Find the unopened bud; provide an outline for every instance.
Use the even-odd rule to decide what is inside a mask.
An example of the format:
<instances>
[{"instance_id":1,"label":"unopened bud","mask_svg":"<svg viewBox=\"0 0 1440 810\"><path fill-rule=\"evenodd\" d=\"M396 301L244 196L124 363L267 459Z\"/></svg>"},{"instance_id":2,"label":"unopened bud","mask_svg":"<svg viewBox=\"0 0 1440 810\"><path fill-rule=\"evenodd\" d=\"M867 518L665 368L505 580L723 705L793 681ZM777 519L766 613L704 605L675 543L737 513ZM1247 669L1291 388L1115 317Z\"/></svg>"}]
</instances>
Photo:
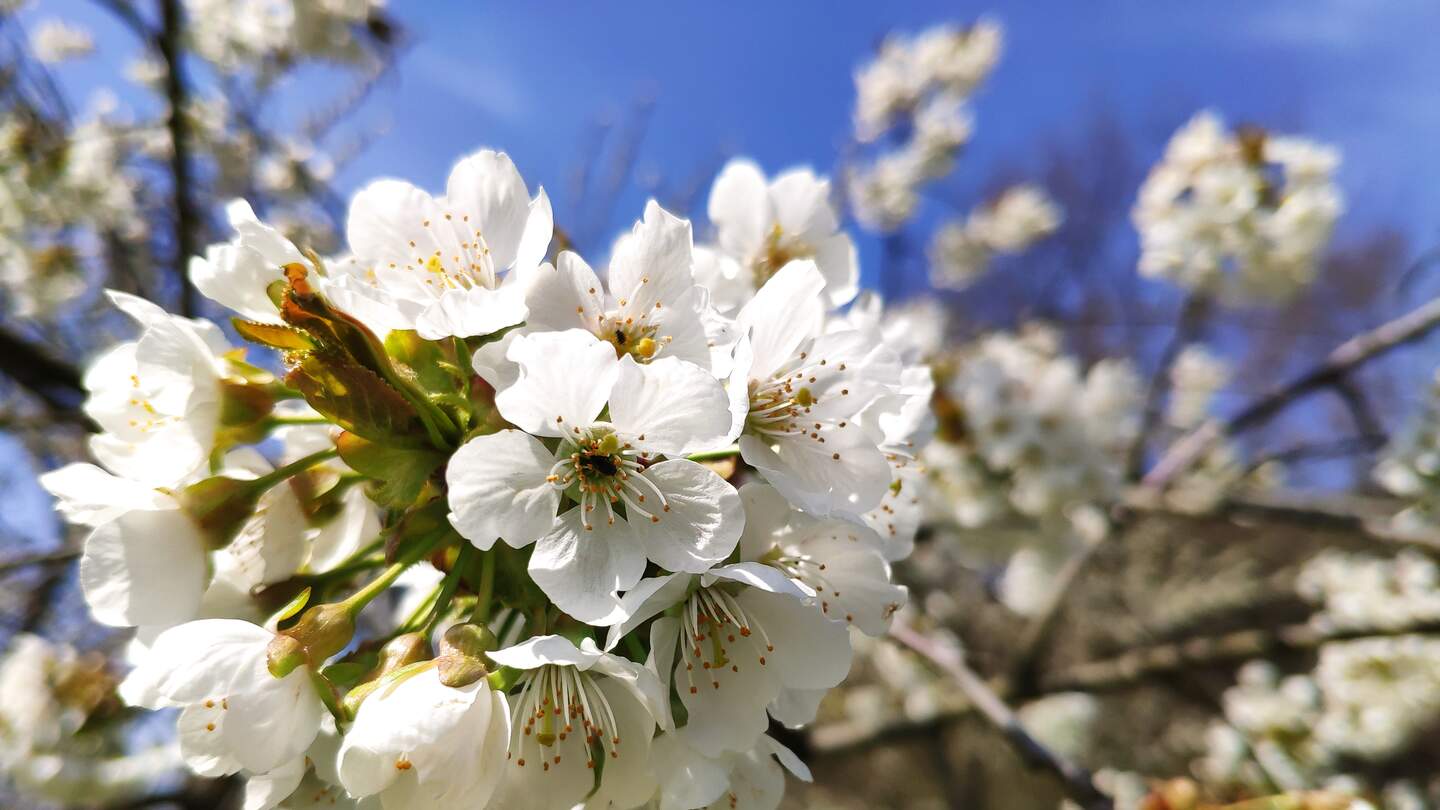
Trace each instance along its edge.
<instances>
[{"instance_id":1,"label":"unopened bud","mask_svg":"<svg viewBox=\"0 0 1440 810\"><path fill-rule=\"evenodd\" d=\"M284 678L307 661L305 650L301 643L287 635L276 635L267 646L267 668L272 675L277 678Z\"/></svg>"},{"instance_id":2,"label":"unopened bud","mask_svg":"<svg viewBox=\"0 0 1440 810\"><path fill-rule=\"evenodd\" d=\"M440 644L441 655L435 659L440 682L445 685L456 688L467 686L489 675L489 670L484 661L485 654L496 645L496 638L489 628L476 624L457 624L446 631Z\"/></svg>"},{"instance_id":3,"label":"unopened bud","mask_svg":"<svg viewBox=\"0 0 1440 810\"><path fill-rule=\"evenodd\" d=\"M317 665L344 649L353 638L355 631L355 622L349 608L341 604L320 604L312 607L305 611L295 626L283 632L301 645L307 654L310 662Z\"/></svg>"},{"instance_id":4,"label":"unopened bud","mask_svg":"<svg viewBox=\"0 0 1440 810\"><path fill-rule=\"evenodd\" d=\"M184 511L199 527L214 549L224 548L231 542L254 513L264 489L251 480L216 475L186 487L177 496Z\"/></svg>"},{"instance_id":5,"label":"unopened bud","mask_svg":"<svg viewBox=\"0 0 1440 810\"><path fill-rule=\"evenodd\" d=\"M342 713L352 721L357 715L362 703L371 695L383 688L391 688L434 665L432 661L422 661L403 666L389 672L382 676L356 686L349 690L341 702Z\"/></svg>"},{"instance_id":6,"label":"unopened bud","mask_svg":"<svg viewBox=\"0 0 1440 810\"><path fill-rule=\"evenodd\" d=\"M370 677L377 678L405 666L425 660L429 658L429 645L424 635L419 633L408 633L396 637L385 644L379 655L379 660Z\"/></svg>"}]
</instances>

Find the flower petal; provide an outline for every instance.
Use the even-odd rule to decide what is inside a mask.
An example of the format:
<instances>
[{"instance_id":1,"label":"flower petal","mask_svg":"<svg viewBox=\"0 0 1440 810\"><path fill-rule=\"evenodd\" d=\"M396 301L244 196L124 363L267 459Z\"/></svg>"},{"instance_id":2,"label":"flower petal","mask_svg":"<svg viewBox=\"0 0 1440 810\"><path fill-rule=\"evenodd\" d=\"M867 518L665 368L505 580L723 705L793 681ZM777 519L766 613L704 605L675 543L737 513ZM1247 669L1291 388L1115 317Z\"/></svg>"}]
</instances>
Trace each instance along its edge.
<instances>
[{"instance_id":1,"label":"flower petal","mask_svg":"<svg viewBox=\"0 0 1440 810\"><path fill-rule=\"evenodd\" d=\"M618 377L610 396L610 422L638 449L671 456L679 456L713 447L723 442L732 427L727 394L721 383L699 366L670 356L642 365L628 355L620 361Z\"/></svg>"},{"instance_id":2,"label":"flower petal","mask_svg":"<svg viewBox=\"0 0 1440 810\"><path fill-rule=\"evenodd\" d=\"M205 587L206 573L205 543L196 526L178 509L130 511L94 529L86 540L80 563L79 579L95 620L114 626L173 625L194 617Z\"/></svg>"},{"instance_id":3,"label":"flower petal","mask_svg":"<svg viewBox=\"0 0 1440 810\"><path fill-rule=\"evenodd\" d=\"M678 572L701 573L728 557L738 542L745 520L743 505L735 488L709 468L690 460L678 459L658 463L640 473L662 493L666 509L649 502L643 505L654 515L651 521L632 513L629 524L630 530L644 547L648 557L665 569Z\"/></svg>"},{"instance_id":4,"label":"flower petal","mask_svg":"<svg viewBox=\"0 0 1440 810\"><path fill-rule=\"evenodd\" d=\"M613 623L623 616L618 592L630 588L640 581L645 569L645 556L624 521L618 518L613 526L597 520L592 531L582 527L578 507L561 515L554 530L537 542L529 564L531 577L556 606L579 621L602 626Z\"/></svg>"},{"instance_id":5,"label":"flower petal","mask_svg":"<svg viewBox=\"0 0 1440 810\"><path fill-rule=\"evenodd\" d=\"M512 547L522 547L553 531L561 493L546 480L555 458L537 439L517 430L510 429L472 439L455 452L446 469L450 522L460 534L481 550L487 550L502 536Z\"/></svg>"},{"instance_id":6,"label":"flower petal","mask_svg":"<svg viewBox=\"0 0 1440 810\"><path fill-rule=\"evenodd\" d=\"M510 346L506 356L520 366L520 375L515 383L497 395L496 406L506 419L528 433L540 436L561 437L573 434L575 430L591 424L600 413L611 393L619 368L613 347L584 330L573 329L560 332L520 335Z\"/></svg>"}]
</instances>

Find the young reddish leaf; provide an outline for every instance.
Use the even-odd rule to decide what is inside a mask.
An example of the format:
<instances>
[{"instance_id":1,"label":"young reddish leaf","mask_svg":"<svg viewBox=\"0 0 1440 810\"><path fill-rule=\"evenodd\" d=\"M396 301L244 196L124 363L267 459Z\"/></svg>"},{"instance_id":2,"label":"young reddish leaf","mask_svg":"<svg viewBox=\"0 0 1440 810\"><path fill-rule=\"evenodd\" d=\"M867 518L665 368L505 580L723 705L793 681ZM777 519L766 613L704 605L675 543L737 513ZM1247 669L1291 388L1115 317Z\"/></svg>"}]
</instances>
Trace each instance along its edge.
<instances>
[{"instance_id":1,"label":"young reddish leaf","mask_svg":"<svg viewBox=\"0 0 1440 810\"><path fill-rule=\"evenodd\" d=\"M382 506L402 508L412 505L417 499L432 474L445 460L444 454L415 447L397 447L376 443L353 433L341 433L336 442L342 460L359 473L379 481L380 485L372 491L372 497Z\"/></svg>"},{"instance_id":2,"label":"young reddish leaf","mask_svg":"<svg viewBox=\"0 0 1440 810\"><path fill-rule=\"evenodd\" d=\"M286 377L287 384L301 392L312 408L346 430L374 441L394 445L419 446L424 444L424 429L414 408L404 397L369 369L360 366L344 354L325 350L306 355Z\"/></svg>"},{"instance_id":3,"label":"young reddish leaf","mask_svg":"<svg viewBox=\"0 0 1440 810\"><path fill-rule=\"evenodd\" d=\"M254 322L232 317L232 324L240 336L250 342L286 351L306 351L314 349L316 344L310 337L297 329L287 326Z\"/></svg>"}]
</instances>

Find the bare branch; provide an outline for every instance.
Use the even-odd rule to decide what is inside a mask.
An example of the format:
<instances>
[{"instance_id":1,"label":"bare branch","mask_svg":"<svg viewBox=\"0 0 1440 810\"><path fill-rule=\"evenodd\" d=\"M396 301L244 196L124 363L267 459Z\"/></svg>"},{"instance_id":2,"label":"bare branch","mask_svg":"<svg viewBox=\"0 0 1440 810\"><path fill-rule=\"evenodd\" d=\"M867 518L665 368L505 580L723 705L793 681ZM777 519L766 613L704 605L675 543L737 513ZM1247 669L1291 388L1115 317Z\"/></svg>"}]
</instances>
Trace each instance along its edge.
<instances>
[{"instance_id":1,"label":"bare branch","mask_svg":"<svg viewBox=\"0 0 1440 810\"><path fill-rule=\"evenodd\" d=\"M1156 491L1164 491L1173 479L1187 470L1222 438L1265 423L1295 400L1318 389L1337 384L1356 368L1401 346L1416 341L1440 326L1440 299L1435 299L1397 318L1352 338L1334 349L1322 363L1257 400L1227 420L1212 419L1176 442L1144 478L1142 485Z\"/></svg>"},{"instance_id":2,"label":"bare branch","mask_svg":"<svg viewBox=\"0 0 1440 810\"><path fill-rule=\"evenodd\" d=\"M1137 478L1143 470L1148 441L1160 419L1166 393L1170 390L1170 372L1176 360L1186 345L1199 338L1211 309L1209 296L1193 293L1184 301L1172 338L1165 348L1149 382L1141 425L1129 453L1127 481Z\"/></svg>"},{"instance_id":3,"label":"bare branch","mask_svg":"<svg viewBox=\"0 0 1440 810\"><path fill-rule=\"evenodd\" d=\"M72 549L63 549L61 550L41 553L13 558L8 560L0 561L0 576L4 576L13 571L33 566L48 566L65 564L79 556L79 551Z\"/></svg>"},{"instance_id":4,"label":"bare branch","mask_svg":"<svg viewBox=\"0 0 1440 810\"><path fill-rule=\"evenodd\" d=\"M161 29L154 42L166 66L164 87L169 106L167 126L172 146L170 157L173 205L175 209L174 248L174 270L180 289L179 307L181 314L191 318L198 313L197 292L188 279L187 267L190 257L196 253L196 238L200 220L198 210L192 197L188 123L186 116L188 92L185 80L181 43L184 25L179 0L159 0L162 20Z\"/></svg>"},{"instance_id":5,"label":"bare branch","mask_svg":"<svg viewBox=\"0 0 1440 810\"><path fill-rule=\"evenodd\" d=\"M1027 765L1049 772L1061 782L1068 797L1087 810L1114 810L1114 800L1096 787L1089 772L1047 748L1028 733L1014 713L964 661L960 652L936 642L903 623L897 622L891 628L892 638L920 655L948 675L961 690L977 712L1001 734Z\"/></svg>"}]
</instances>

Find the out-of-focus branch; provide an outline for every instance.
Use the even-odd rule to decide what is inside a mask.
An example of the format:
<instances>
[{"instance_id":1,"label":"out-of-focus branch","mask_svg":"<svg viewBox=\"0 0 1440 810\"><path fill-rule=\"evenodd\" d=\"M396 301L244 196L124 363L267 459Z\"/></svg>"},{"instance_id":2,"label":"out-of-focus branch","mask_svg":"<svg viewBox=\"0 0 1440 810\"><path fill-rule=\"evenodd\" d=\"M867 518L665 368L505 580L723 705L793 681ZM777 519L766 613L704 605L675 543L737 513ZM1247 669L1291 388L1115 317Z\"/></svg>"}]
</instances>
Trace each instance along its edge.
<instances>
[{"instance_id":1,"label":"out-of-focus branch","mask_svg":"<svg viewBox=\"0 0 1440 810\"><path fill-rule=\"evenodd\" d=\"M1312 650L1328 642L1404 635L1440 633L1440 622L1426 622L1399 627L1334 629L1318 628L1308 624L1285 626L1280 628L1243 630L1212 637L1199 637L1132 650L1112 658L1085 663L1042 675L1039 689L1044 694L1067 691L1101 691L1131 684L1148 677L1179 671L1188 667L1208 667L1262 657L1277 651L1297 651Z\"/></svg>"},{"instance_id":2,"label":"out-of-focus branch","mask_svg":"<svg viewBox=\"0 0 1440 810\"><path fill-rule=\"evenodd\" d=\"M1182 306L1173 335L1163 352L1149 382L1141 424L1128 456L1127 481L1138 477L1143 470L1147 445L1153 431L1160 420L1165 396L1170 389L1170 372L1176 360L1186 345L1198 339L1211 309L1209 296L1193 292L1186 299Z\"/></svg>"},{"instance_id":3,"label":"out-of-focus branch","mask_svg":"<svg viewBox=\"0 0 1440 810\"><path fill-rule=\"evenodd\" d=\"M1144 478L1142 486L1162 493L1174 479L1192 466L1223 438L1264 423L1297 399L1313 391L1337 384L1356 368L1401 346L1416 341L1440 326L1440 299L1435 299L1395 319L1354 337L1335 348L1323 362L1257 400L1227 420L1212 419L1176 442Z\"/></svg>"},{"instance_id":4,"label":"out-of-focus branch","mask_svg":"<svg viewBox=\"0 0 1440 810\"><path fill-rule=\"evenodd\" d=\"M1016 654L1012 660L1006 677L1002 682L1002 693L1009 694L1019 693L1028 694L1033 691L1035 679L1035 667L1052 634L1060 614L1060 609L1066 600L1071 589L1088 566L1095 552L1106 540L1102 538L1088 542L1066 561L1056 576L1054 586L1045 604L1024 628L1016 646Z\"/></svg>"},{"instance_id":5,"label":"out-of-focus branch","mask_svg":"<svg viewBox=\"0 0 1440 810\"><path fill-rule=\"evenodd\" d=\"M1340 458L1374 451L1386 443L1386 435L1371 433L1324 441L1298 443L1289 447L1259 456L1252 460L1247 467L1247 475L1270 463L1280 463L1285 464L1300 461Z\"/></svg>"},{"instance_id":6,"label":"out-of-focus branch","mask_svg":"<svg viewBox=\"0 0 1440 810\"><path fill-rule=\"evenodd\" d=\"M923 657L950 677L980 715L1001 734L1027 765L1050 773L1060 781L1068 797L1087 810L1114 810L1114 800L1096 787L1089 772L1052 751L1029 734L1015 714L965 662L960 652L933 640L904 624L897 621L891 628L892 638Z\"/></svg>"},{"instance_id":7,"label":"out-of-focus branch","mask_svg":"<svg viewBox=\"0 0 1440 810\"><path fill-rule=\"evenodd\" d=\"M5 328L0 327L0 372L38 397L55 414L69 421L87 422L79 407L84 397L81 372L77 368L53 357L44 349Z\"/></svg>"},{"instance_id":8,"label":"out-of-focus branch","mask_svg":"<svg viewBox=\"0 0 1440 810\"><path fill-rule=\"evenodd\" d=\"M164 87L169 107L167 126L172 146L170 157L173 206L175 210L174 247L174 270L180 289L179 309L184 316L191 317L197 314L198 302L196 291L188 278L187 267L190 257L196 253L195 244L200 220L199 213L192 196L192 181L189 148L189 128L186 116L188 92L185 80L181 43L184 24L179 0L160 0L161 29L154 39L166 67Z\"/></svg>"},{"instance_id":9,"label":"out-of-focus branch","mask_svg":"<svg viewBox=\"0 0 1440 810\"><path fill-rule=\"evenodd\" d=\"M50 566L68 563L79 556L79 551L72 549L60 550L33 554L0 561L0 576L4 576L12 571L33 566Z\"/></svg>"}]
</instances>

